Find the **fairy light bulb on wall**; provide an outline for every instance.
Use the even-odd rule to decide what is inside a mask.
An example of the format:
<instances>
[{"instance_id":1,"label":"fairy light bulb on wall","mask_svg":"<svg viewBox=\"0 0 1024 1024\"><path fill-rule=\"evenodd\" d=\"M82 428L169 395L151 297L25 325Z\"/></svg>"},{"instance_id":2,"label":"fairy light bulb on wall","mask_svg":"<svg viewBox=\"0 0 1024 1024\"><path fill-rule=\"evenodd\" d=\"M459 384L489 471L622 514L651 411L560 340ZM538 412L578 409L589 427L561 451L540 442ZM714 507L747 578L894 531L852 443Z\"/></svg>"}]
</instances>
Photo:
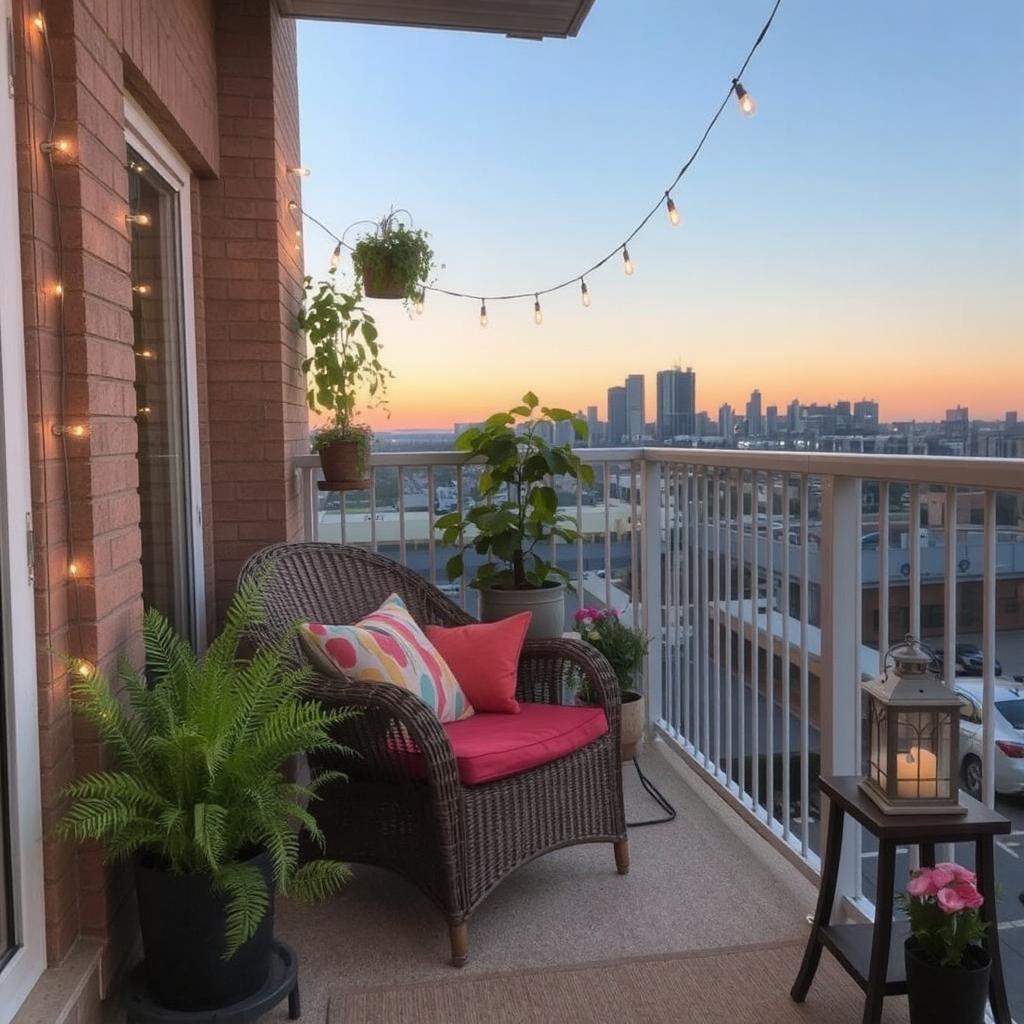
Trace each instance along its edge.
<instances>
[{"instance_id":1,"label":"fairy light bulb on wall","mask_svg":"<svg viewBox=\"0 0 1024 1024\"><path fill-rule=\"evenodd\" d=\"M588 287L585 281L581 279L581 302L584 307L589 307L591 301Z\"/></svg>"},{"instance_id":2,"label":"fairy light bulb on wall","mask_svg":"<svg viewBox=\"0 0 1024 1024\"><path fill-rule=\"evenodd\" d=\"M140 284L133 286L133 291L142 296L148 296L151 292L151 286L147 284Z\"/></svg>"},{"instance_id":3,"label":"fairy light bulb on wall","mask_svg":"<svg viewBox=\"0 0 1024 1024\"><path fill-rule=\"evenodd\" d=\"M488 318L486 305L484 300L481 298L480 317L480 327L487 327L488 323Z\"/></svg>"},{"instance_id":4,"label":"fairy light bulb on wall","mask_svg":"<svg viewBox=\"0 0 1024 1024\"><path fill-rule=\"evenodd\" d=\"M70 578L77 579L80 573L80 567L76 561L72 561L68 564L67 571Z\"/></svg>"},{"instance_id":5,"label":"fairy light bulb on wall","mask_svg":"<svg viewBox=\"0 0 1024 1024\"><path fill-rule=\"evenodd\" d=\"M71 146L67 139L62 138L49 141L40 142L39 147L42 152L48 154L58 153L64 155L69 154Z\"/></svg>"},{"instance_id":6,"label":"fairy light bulb on wall","mask_svg":"<svg viewBox=\"0 0 1024 1024\"><path fill-rule=\"evenodd\" d=\"M330 260L330 268L331 272L336 272L340 264L341 250L341 245L339 242L332 252Z\"/></svg>"},{"instance_id":7,"label":"fairy light bulb on wall","mask_svg":"<svg viewBox=\"0 0 1024 1024\"><path fill-rule=\"evenodd\" d=\"M734 79L732 84L740 112L746 117L752 117L756 112L757 106L753 97L749 94L738 80Z\"/></svg>"},{"instance_id":8,"label":"fairy light bulb on wall","mask_svg":"<svg viewBox=\"0 0 1024 1024\"><path fill-rule=\"evenodd\" d=\"M72 670L80 677L84 679L92 677L96 672L96 666L85 658L76 658L72 663Z\"/></svg>"},{"instance_id":9,"label":"fairy light bulb on wall","mask_svg":"<svg viewBox=\"0 0 1024 1024\"><path fill-rule=\"evenodd\" d=\"M289 170L293 175L300 177L306 177L310 175L311 171L308 167L300 166L290 167Z\"/></svg>"},{"instance_id":10,"label":"fairy light bulb on wall","mask_svg":"<svg viewBox=\"0 0 1024 1024\"><path fill-rule=\"evenodd\" d=\"M63 287L61 282L56 282L53 287L53 291L54 295L58 298L62 297L64 293Z\"/></svg>"},{"instance_id":11,"label":"fairy light bulb on wall","mask_svg":"<svg viewBox=\"0 0 1024 1024\"><path fill-rule=\"evenodd\" d=\"M634 272L634 268L627 246L623 245L622 249L623 265L624 273L628 276L632 276Z\"/></svg>"},{"instance_id":12,"label":"fairy light bulb on wall","mask_svg":"<svg viewBox=\"0 0 1024 1024\"><path fill-rule=\"evenodd\" d=\"M125 215L125 219L128 224L144 227L151 225L151 219L149 215L145 213L130 213Z\"/></svg>"},{"instance_id":13,"label":"fairy light bulb on wall","mask_svg":"<svg viewBox=\"0 0 1024 1024\"><path fill-rule=\"evenodd\" d=\"M678 226L681 221L681 216L671 196L666 195L666 205L668 218L672 226Z\"/></svg>"},{"instance_id":14,"label":"fairy light bulb on wall","mask_svg":"<svg viewBox=\"0 0 1024 1024\"><path fill-rule=\"evenodd\" d=\"M543 315L538 295L535 293L534 314L534 323L539 326L543 323Z\"/></svg>"},{"instance_id":15,"label":"fairy light bulb on wall","mask_svg":"<svg viewBox=\"0 0 1024 1024\"><path fill-rule=\"evenodd\" d=\"M45 32L46 26L45 18L41 12L37 12L32 19L33 26L40 32Z\"/></svg>"}]
</instances>

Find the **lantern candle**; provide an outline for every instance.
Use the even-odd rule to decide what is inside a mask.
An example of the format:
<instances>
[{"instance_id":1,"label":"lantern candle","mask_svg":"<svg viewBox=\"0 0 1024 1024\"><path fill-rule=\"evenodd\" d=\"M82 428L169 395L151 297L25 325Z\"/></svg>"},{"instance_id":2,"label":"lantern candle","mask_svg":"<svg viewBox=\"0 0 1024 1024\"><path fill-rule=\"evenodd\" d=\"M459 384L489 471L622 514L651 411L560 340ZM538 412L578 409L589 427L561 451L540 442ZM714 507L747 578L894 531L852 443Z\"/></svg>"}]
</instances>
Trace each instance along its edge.
<instances>
[{"instance_id":1,"label":"lantern candle","mask_svg":"<svg viewBox=\"0 0 1024 1024\"><path fill-rule=\"evenodd\" d=\"M935 753L913 745L907 753L898 755L897 762L897 796L908 798L935 798L937 794L937 763Z\"/></svg>"}]
</instances>

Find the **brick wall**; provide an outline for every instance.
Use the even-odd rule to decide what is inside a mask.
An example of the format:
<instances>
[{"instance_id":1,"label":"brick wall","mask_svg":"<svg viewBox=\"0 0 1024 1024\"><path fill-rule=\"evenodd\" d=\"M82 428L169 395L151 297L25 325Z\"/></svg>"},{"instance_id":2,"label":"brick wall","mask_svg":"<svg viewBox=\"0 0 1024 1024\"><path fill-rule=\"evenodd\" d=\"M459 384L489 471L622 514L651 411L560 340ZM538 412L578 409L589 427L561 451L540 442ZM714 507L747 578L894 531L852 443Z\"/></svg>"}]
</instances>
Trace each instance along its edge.
<instances>
[{"instance_id":1,"label":"brick wall","mask_svg":"<svg viewBox=\"0 0 1024 1024\"><path fill-rule=\"evenodd\" d=\"M51 830L64 809L59 793L68 780L103 763L95 735L71 714L66 673L56 652L71 651L110 671L122 652L141 664L142 580L130 246L123 96L132 94L191 168L192 229L207 595L210 612L230 594L241 560L265 542L298 535L300 512L290 459L305 437L300 345L293 328L301 281L301 260L286 199L298 197L297 182L286 170L299 162L294 25L281 20L271 0L32 0L15 0L17 143L31 446L32 499L37 539L36 606L48 960L59 963L80 935L103 942L103 984L115 975L135 935L129 877L104 870L98 850L54 841ZM47 134L52 100L42 39L30 20L43 7L56 71L57 136L70 138L72 151L58 162L54 183L37 143ZM89 436L68 441L71 455L67 479L52 426L59 421L63 391L66 422L88 424ZM58 227L52 184L62 199L64 350L58 342L61 305L56 296ZM68 584L69 500L80 583Z\"/></svg>"},{"instance_id":2,"label":"brick wall","mask_svg":"<svg viewBox=\"0 0 1024 1024\"><path fill-rule=\"evenodd\" d=\"M221 154L221 177L202 183L207 368L213 503L216 599L220 610L233 592L239 569L247 555L270 542L296 538L300 532L299 498L291 458L303 448L307 431L301 365L303 351L294 326L301 295L301 253L295 234L298 224L288 208L289 199L299 201L298 179L287 170L299 164L294 23L283 21L268 0L224 0L217 8L217 51Z\"/></svg>"}]
</instances>

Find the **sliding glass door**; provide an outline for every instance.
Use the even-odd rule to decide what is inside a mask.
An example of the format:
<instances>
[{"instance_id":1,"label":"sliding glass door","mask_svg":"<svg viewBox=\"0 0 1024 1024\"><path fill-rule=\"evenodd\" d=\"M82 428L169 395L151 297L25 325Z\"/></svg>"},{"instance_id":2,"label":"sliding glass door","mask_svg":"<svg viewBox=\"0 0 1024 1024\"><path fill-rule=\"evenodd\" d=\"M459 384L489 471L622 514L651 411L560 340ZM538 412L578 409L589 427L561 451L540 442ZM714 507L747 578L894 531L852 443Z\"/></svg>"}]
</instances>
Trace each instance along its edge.
<instances>
[{"instance_id":1,"label":"sliding glass door","mask_svg":"<svg viewBox=\"0 0 1024 1024\"><path fill-rule=\"evenodd\" d=\"M188 173L142 115L129 116L127 155L131 239L136 399L144 604L165 613L178 632L200 646L204 642L201 534L201 506L197 466L197 428L194 337L191 292Z\"/></svg>"}]
</instances>

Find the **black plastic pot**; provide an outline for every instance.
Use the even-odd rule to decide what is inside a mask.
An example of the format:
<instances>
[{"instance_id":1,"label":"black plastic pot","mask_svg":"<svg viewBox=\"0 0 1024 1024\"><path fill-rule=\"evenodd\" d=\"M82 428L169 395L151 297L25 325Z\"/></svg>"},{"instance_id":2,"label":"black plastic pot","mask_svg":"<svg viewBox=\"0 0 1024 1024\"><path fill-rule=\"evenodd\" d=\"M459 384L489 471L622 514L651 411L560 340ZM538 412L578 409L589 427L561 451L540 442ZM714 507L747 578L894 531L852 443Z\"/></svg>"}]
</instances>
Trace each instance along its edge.
<instances>
[{"instance_id":1,"label":"black plastic pot","mask_svg":"<svg viewBox=\"0 0 1024 1024\"><path fill-rule=\"evenodd\" d=\"M973 960L961 967L944 967L933 964L919 954L911 938L905 943L905 957L908 997L911 1024L984 1024L991 963L987 953L979 949L969 951L965 957L974 956Z\"/></svg>"},{"instance_id":2,"label":"black plastic pot","mask_svg":"<svg viewBox=\"0 0 1024 1024\"><path fill-rule=\"evenodd\" d=\"M273 929L273 886L271 861L265 851L244 862L260 870L271 894L271 905L256 932L231 959L225 960L226 901L223 894L212 892L208 875L176 876L140 858L135 864L136 891L145 960L146 984L149 996L164 1008L181 1011L198 1011L228 1007L251 996L266 983L271 964Z\"/></svg>"}]
</instances>

